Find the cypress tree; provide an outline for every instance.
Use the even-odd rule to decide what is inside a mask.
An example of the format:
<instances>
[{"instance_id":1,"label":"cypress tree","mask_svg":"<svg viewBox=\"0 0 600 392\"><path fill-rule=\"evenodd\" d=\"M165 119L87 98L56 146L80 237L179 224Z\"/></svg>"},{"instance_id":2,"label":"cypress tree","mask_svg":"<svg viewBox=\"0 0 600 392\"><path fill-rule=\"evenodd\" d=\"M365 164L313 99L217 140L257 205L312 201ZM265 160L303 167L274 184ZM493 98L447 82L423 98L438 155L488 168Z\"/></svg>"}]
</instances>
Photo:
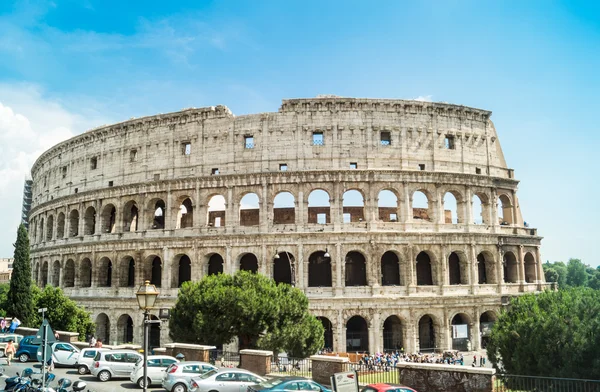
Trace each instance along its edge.
<instances>
[{"instance_id":1,"label":"cypress tree","mask_svg":"<svg viewBox=\"0 0 600 392\"><path fill-rule=\"evenodd\" d=\"M28 325L34 318L34 311L32 291L32 276L29 252L29 245L28 232L22 223L18 229L15 246L13 268L8 295L7 306L7 316L12 317L18 317L24 325Z\"/></svg>"}]
</instances>

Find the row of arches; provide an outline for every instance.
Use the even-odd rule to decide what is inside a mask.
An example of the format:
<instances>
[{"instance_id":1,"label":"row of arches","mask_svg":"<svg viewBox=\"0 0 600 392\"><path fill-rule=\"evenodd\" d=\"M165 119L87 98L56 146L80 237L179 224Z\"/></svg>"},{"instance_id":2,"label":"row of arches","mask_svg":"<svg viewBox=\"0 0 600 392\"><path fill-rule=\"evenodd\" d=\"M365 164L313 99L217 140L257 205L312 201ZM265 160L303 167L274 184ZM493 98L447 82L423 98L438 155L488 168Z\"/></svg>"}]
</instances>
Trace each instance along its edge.
<instances>
[{"instance_id":1,"label":"row of arches","mask_svg":"<svg viewBox=\"0 0 600 392\"><path fill-rule=\"evenodd\" d=\"M493 255L487 251L481 251L473 262L463 251L452 251L446 256L439 257L434 252L422 251L417 254L411 267L401 262L400 253L392 250L387 251L376 261L368 262L366 255L359 251L354 250L346 253L343 259L343 285L347 287L379 284L383 286L404 286L411 283L421 286L516 283L520 281L519 263L514 253L510 251L503 252L502 272L500 276ZM153 254L137 262L132 256L124 256L117 261L105 256L93 262L87 256L77 262L73 259L37 262L34 267L34 278L42 287L48 284L64 287L133 287L147 280L159 287L166 285L172 288L179 288L184 282L210 275L226 272L224 259L218 252L205 255L199 263L194 263L186 253L177 254L165 267L162 257ZM311 287L333 287L333 265L331 257L327 250L319 250L308 254L306 266L308 272L306 286ZM296 269L296 257L287 250L274 255L269 269L272 277L278 283L295 284L297 276ZM259 258L253 253L247 252L239 255L234 270L243 270L258 273L260 269ZM524 280L528 283L535 283L540 279L535 258L530 251L524 254ZM170 282L162 279L166 267L169 271ZM476 264L475 275L471 276L471 261ZM198 273L192 274L197 267L203 269Z\"/></svg>"},{"instance_id":2,"label":"row of arches","mask_svg":"<svg viewBox=\"0 0 600 392\"><path fill-rule=\"evenodd\" d=\"M409 212L403 212L403 207L400 202L401 198L396 190L384 189L379 192L374 211L365 200L364 191L357 189L350 189L342 194L340 222L350 223L374 220L385 222L430 222L446 224L497 224L510 225L516 222L513 213L513 202L509 194L502 194L497 197L495 214L490 213L490 197L484 193L476 193L467 201L460 191L450 190L443 194L441 206L438 206L432 191L425 189L414 190L408 197ZM98 212L93 205L84 209L81 217L79 209L72 209L67 212L58 212L55 219L54 214L48 214L46 220L41 215L33 225L32 242L36 243L74 236L171 228L180 229L195 227L194 219L196 206L191 197L181 196L169 213L164 199L152 198L141 208L136 200L128 200L119 210L113 202L102 206ZM321 189L315 189L308 194L305 218L307 224L332 224L333 201L328 191ZM273 199L268 221L275 225L297 223L297 202L295 197L290 191L280 191ZM239 200L236 221L241 226L257 226L265 217L261 217L261 202L257 193L246 193ZM226 225L227 213L231 213L224 196L218 194L210 197L206 208L205 225L209 227L222 227ZM497 216L498 222L491 222L493 214ZM168 216L174 216L174 220ZM469 216L472 222L468 222Z\"/></svg>"},{"instance_id":3,"label":"row of arches","mask_svg":"<svg viewBox=\"0 0 600 392\"><path fill-rule=\"evenodd\" d=\"M134 332L134 322L132 318L129 314L121 314L116 321L116 329L111 323L110 317L105 313L99 313L95 319L96 329L95 337L106 344L125 344L137 342L136 334ZM160 323L149 323L148 342L150 349L156 348L161 346L161 330ZM150 320L159 321L155 315L150 315Z\"/></svg>"}]
</instances>

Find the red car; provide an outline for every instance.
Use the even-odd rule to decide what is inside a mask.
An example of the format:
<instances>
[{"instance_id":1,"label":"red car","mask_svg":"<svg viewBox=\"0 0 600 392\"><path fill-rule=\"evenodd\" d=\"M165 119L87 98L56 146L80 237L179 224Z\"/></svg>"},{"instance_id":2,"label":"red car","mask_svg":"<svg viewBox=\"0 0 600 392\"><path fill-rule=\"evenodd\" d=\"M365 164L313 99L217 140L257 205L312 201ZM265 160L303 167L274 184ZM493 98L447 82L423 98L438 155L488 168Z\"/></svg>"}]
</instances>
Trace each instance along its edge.
<instances>
[{"instance_id":1,"label":"red car","mask_svg":"<svg viewBox=\"0 0 600 392\"><path fill-rule=\"evenodd\" d=\"M392 384L378 383L376 384L370 384L363 388L361 392L418 392L411 388L397 384Z\"/></svg>"}]
</instances>

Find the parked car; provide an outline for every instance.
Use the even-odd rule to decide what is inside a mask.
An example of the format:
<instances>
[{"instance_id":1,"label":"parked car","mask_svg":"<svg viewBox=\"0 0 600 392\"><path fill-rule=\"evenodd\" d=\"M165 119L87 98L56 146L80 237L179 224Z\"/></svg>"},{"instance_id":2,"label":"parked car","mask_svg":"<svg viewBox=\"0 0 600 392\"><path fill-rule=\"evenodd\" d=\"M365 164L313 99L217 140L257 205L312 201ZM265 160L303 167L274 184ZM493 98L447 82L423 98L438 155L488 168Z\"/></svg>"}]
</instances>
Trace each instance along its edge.
<instances>
[{"instance_id":1,"label":"parked car","mask_svg":"<svg viewBox=\"0 0 600 392\"><path fill-rule=\"evenodd\" d=\"M97 353L101 351L106 351L110 349L104 348L87 347L82 349L79 354L79 356L76 363L79 374L83 375L89 372L94 363L94 359Z\"/></svg>"},{"instance_id":2,"label":"parked car","mask_svg":"<svg viewBox=\"0 0 600 392\"><path fill-rule=\"evenodd\" d=\"M32 336L27 336L22 339L19 344L19 347L16 352L15 356L19 361L24 363L28 361L33 360L37 361L37 353L39 345L31 343L37 336L31 335Z\"/></svg>"},{"instance_id":3,"label":"parked car","mask_svg":"<svg viewBox=\"0 0 600 392\"><path fill-rule=\"evenodd\" d=\"M10 340L12 340L15 347L17 350L21 340L23 339L23 335L15 334L3 334L1 335L0 336L0 357L4 357L5 355L5 348L7 344Z\"/></svg>"},{"instance_id":4,"label":"parked car","mask_svg":"<svg viewBox=\"0 0 600 392\"><path fill-rule=\"evenodd\" d=\"M266 379L246 370L229 368L224 368L216 370L212 370L198 377L194 377L190 382L190 391L195 392L235 392L246 391L248 386L266 381Z\"/></svg>"},{"instance_id":5,"label":"parked car","mask_svg":"<svg viewBox=\"0 0 600 392\"><path fill-rule=\"evenodd\" d=\"M203 362L187 361L184 363L172 364L165 371L162 381L162 387L171 392L185 392L189 390L192 377L197 377L209 371L217 370L217 368L209 363Z\"/></svg>"},{"instance_id":6,"label":"parked car","mask_svg":"<svg viewBox=\"0 0 600 392\"><path fill-rule=\"evenodd\" d=\"M62 366L75 366L77 362L80 352L79 348L76 347L69 343L63 342L56 342L51 345L52 351L52 358L55 365Z\"/></svg>"},{"instance_id":7,"label":"parked car","mask_svg":"<svg viewBox=\"0 0 600 392\"><path fill-rule=\"evenodd\" d=\"M376 384L372 384L368 385L361 390L361 392L418 392L411 388L402 385L396 384L392 384L378 383Z\"/></svg>"},{"instance_id":8,"label":"parked car","mask_svg":"<svg viewBox=\"0 0 600 392\"><path fill-rule=\"evenodd\" d=\"M164 355L149 355L147 361L147 376L149 380L148 386L157 384L161 384L165 373L165 371L170 365L180 362L173 357ZM137 362L130 376L130 380L141 388L144 388L143 369L143 359Z\"/></svg>"},{"instance_id":9,"label":"parked car","mask_svg":"<svg viewBox=\"0 0 600 392\"><path fill-rule=\"evenodd\" d=\"M130 350L111 350L107 351L98 351L94 359L94 365L90 370L92 375L101 381L106 382L113 378L128 378L135 367L136 362L142 360L142 355L136 351Z\"/></svg>"},{"instance_id":10,"label":"parked car","mask_svg":"<svg viewBox=\"0 0 600 392\"><path fill-rule=\"evenodd\" d=\"M282 392L291 390L323 392L331 392L330 389L314 381L304 377L292 376L287 376L285 377L276 377L257 384L248 386L247 389L248 392L256 392L260 391L269 392Z\"/></svg>"}]
</instances>

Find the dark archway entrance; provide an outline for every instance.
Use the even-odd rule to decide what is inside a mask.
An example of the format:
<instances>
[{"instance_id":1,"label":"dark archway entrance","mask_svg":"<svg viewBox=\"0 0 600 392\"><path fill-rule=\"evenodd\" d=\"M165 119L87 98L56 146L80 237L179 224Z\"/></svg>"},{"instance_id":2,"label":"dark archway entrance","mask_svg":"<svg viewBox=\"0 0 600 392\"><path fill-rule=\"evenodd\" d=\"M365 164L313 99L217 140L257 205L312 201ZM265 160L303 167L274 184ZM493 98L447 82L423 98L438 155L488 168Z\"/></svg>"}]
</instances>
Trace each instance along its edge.
<instances>
[{"instance_id":1,"label":"dark archway entrance","mask_svg":"<svg viewBox=\"0 0 600 392\"><path fill-rule=\"evenodd\" d=\"M451 324L452 350L469 351L470 349L470 343L469 345L470 333L468 319L464 314L458 314L453 317Z\"/></svg>"},{"instance_id":2,"label":"dark archway entrance","mask_svg":"<svg viewBox=\"0 0 600 392\"><path fill-rule=\"evenodd\" d=\"M324 317L317 317L321 322L323 326L324 330L324 350L332 352L333 350L333 330L331 321L328 318Z\"/></svg>"},{"instance_id":3,"label":"dark archway entrance","mask_svg":"<svg viewBox=\"0 0 600 392\"><path fill-rule=\"evenodd\" d=\"M383 334L383 345L384 351L403 351L403 343L402 324L400 319L396 316L391 316L386 319L384 323Z\"/></svg>"},{"instance_id":4,"label":"dark archway entrance","mask_svg":"<svg viewBox=\"0 0 600 392\"><path fill-rule=\"evenodd\" d=\"M208 275L215 275L221 273L223 273L223 258L218 254L214 254L210 256L208 263Z\"/></svg>"},{"instance_id":5,"label":"dark archway entrance","mask_svg":"<svg viewBox=\"0 0 600 392\"><path fill-rule=\"evenodd\" d=\"M117 344L127 343L133 343L133 322L132 318L128 315L124 314L118 319L117 326L119 333Z\"/></svg>"},{"instance_id":6,"label":"dark archway entrance","mask_svg":"<svg viewBox=\"0 0 600 392\"><path fill-rule=\"evenodd\" d=\"M180 287L184 282L191 281L191 260L187 255L183 255L179 260L178 267L178 286L176 287Z\"/></svg>"},{"instance_id":7,"label":"dark archway entrance","mask_svg":"<svg viewBox=\"0 0 600 392\"><path fill-rule=\"evenodd\" d=\"M325 258L326 252L319 251L311 254L309 258L309 274L308 279L309 287L332 287L332 277L330 256L326 257Z\"/></svg>"},{"instance_id":8,"label":"dark archway entrance","mask_svg":"<svg viewBox=\"0 0 600 392\"><path fill-rule=\"evenodd\" d=\"M160 347L160 323L151 323L148 332L149 333L148 337L148 341L150 353L154 348ZM158 321L157 317L151 314L150 318L151 320Z\"/></svg>"},{"instance_id":9,"label":"dark archway entrance","mask_svg":"<svg viewBox=\"0 0 600 392\"><path fill-rule=\"evenodd\" d=\"M397 286L401 285L400 274L400 269L399 260L397 256L394 252L388 251L382 256L381 261L382 285L385 286Z\"/></svg>"},{"instance_id":10,"label":"dark archway entrance","mask_svg":"<svg viewBox=\"0 0 600 392\"><path fill-rule=\"evenodd\" d=\"M155 285L157 287L161 287L162 273L162 262L160 258L161 257L155 257L152 259L151 270L151 284Z\"/></svg>"},{"instance_id":11,"label":"dark archway entrance","mask_svg":"<svg viewBox=\"0 0 600 392\"><path fill-rule=\"evenodd\" d=\"M366 321L363 317L359 316L354 316L349 319L346 325L346 352L368 352L369 348L368 330L368 326Z\"/></svg>"},{"instance_id":12,"label":"dark archway entrance","mask_svg":"<svg viewBox=\"0 0 600 392\"><path fill-rule=\"evenodd\" d=\"M366 262L365 258L361 253L357 252L350 252L346 255L345 262L345 286L367 286L366 266Z\"/></svg>"},{"instance_id":13,"label":"dark archway entrance","mask_svg":"<svg viewBox=\"0 0 600 392\"><path fill-rule=\"evenodd\" d=\"M436 339L435 328L433 320L431 316L425 314L419 321L419 352L434 352L436 347Z\"/></svg>"},{"instance_id":14,"label":"dark archway entrance","mask_svg":"<svg viewBox=\"0 0 600 392\"><path fill-rule=\"evenodd\" d=\"M257 258L254 254L250 253L246 253L240 260L240 270L247 271L254 273L258 273L258 262Z\"/></svg>"},{"instance_id":15,"label":"dark archway entrance","mask_svg":"<svg viewBox=\"0 0 600 392\"><path fill-rule=\"evenodd\" d=\"M292 285L293 281L292 276L291 266L295 261L293 255L287 252L282 252L277 254L273 261L273 278L277 284L284 283Z\"/></svg>"},{"instance_id":16,"label":"dark archway entrance","mask_svg":"<svg viewBox=\"0 0 600 392\"><path fill-rule=\"evenodd\" d=\"M460 260L458 254L453 251L449 256L448 262L449 276L449 285L457 285L461 284L461 275Z\"/></svg>"},{"instance_id":17,"label":"dark archway entrance","mask_svg":"<svg viewBox=\"0 0 600 392\"><path fill-rule=\"evenodd\" d=\"M433 281L431 261L429 255L425 252L421 252L417 255L416 262L417 285L433 285Z\"/></svg>"}]
</instances>

